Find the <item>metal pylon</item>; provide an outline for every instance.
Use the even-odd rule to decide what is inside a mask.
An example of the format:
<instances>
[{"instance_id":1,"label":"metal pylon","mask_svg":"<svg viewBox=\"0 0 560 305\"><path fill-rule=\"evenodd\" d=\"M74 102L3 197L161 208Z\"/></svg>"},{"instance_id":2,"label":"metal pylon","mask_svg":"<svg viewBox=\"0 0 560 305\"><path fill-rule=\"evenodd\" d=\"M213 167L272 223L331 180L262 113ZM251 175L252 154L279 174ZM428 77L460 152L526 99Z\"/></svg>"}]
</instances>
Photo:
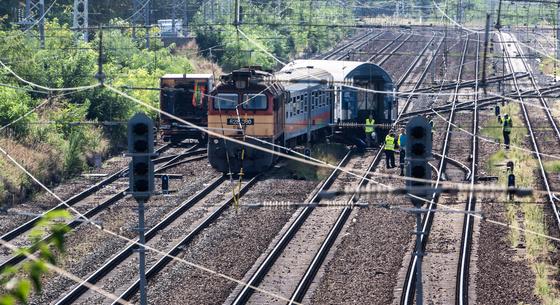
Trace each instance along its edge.
<instances>
[{"instance_id":1,"label":"metal pylon","mask_svg":"<svg viewBox=\"0 0 560 305\"><path fill-rule=\"evenodd\" d=\"M25 30L29 30L32 27L36 25L38 26L41 44L41 47L44 47L44 39L45 41L44 32L44 19L45 9L44 0L26 0L24 17L18 23L23 26Z\"/></svg>"},{"instance_id":2,"label":"metal pylon","mask_svg":"<svg viewBox=\"0 0 560 305\"><path fill-rule=\"evenodd\" d=\"M184 37L188 36L188 1L184 0L173 0L172 7L172 30L175 34L176 32L176 21L178 18L182 18L182 30Z\"/></svg>"},{"instance_id":3,"label":"metal pylon","mask_svg":"<svg viewBox=\"0 0 560 305\"><path fill-rule=\"evenodd\" d=\"M150 30L150 4L151 0L133 0L133 14L132 21L134 25L143 24L145 28L146 32L146 48L150 48L150 36L149 38ZM135 31L133 31L133 35L135 36Z\"/></svg>"},{"instance_id":4,"label":"metal pylon","mask_svg":"<svg viewBox=\"0 0 560 305\"><path fill-rule=\"evenodd\" d=\"M76 31L82 35L84 41L88 42L88 0L74 0L73 17L73 27Z\"/></svg>"}]
</instances>

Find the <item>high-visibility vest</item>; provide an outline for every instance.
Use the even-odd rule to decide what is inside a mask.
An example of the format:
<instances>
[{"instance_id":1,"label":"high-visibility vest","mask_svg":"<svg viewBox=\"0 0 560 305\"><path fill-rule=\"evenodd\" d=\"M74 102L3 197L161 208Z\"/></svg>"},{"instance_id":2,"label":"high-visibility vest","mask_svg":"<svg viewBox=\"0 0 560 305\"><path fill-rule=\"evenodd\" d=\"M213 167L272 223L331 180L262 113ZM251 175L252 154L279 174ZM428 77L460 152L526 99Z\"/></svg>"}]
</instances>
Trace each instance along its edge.
<instances>
[{"instance_id":1,"label":"high-visibility vest","mask_svg":"<svg viewBox=\"0 0 560 305\"><path fill-rule=\"evenodd\" d=\"M375 120L373 119L366 118L365 128L365 132L368 134L372 133L374 130L374 128Z\"/></svg>"},{"instance_id":2,"label":"high-visibility vest","mask_svg":"<svg viewBox=\"0 0 560 305\"><path fill-rule=\"evenodd\" d=\"M511 132L512 125L512 121L511 117L508 117L506 120L504 117L503 124L503 131L506 132Z\"/></svg>"},{"instance_id":3,"label":"high-visibility vest","mask_svg":"<svg viewBox=\"0 0 560 305\"><path fill-rule=\"evenodd\" d=\"M395 138L390 135L387 135L385 139L385 145L384 149L393 151L395 148Z\"/></svg>"}]
</instances>

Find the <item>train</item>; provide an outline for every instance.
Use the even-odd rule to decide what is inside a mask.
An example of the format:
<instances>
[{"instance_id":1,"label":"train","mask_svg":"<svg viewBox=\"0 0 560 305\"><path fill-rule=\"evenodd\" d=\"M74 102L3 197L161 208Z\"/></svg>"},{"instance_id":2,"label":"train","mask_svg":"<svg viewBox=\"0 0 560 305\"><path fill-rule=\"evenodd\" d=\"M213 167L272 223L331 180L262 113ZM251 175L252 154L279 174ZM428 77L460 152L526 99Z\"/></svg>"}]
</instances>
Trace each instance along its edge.
<instances>
[{"instance_id":1,"label":"train","mask_svg":"<svg viewBox=\"0 0 560 305\"><path fill-rule=\"evenodd\" d=\"M173 115L204 128L208 127L207 126L208 93L214 88L213 74L166 74L160 78L160 109L165 112ZM207 140L206 133L201 132L197 129L188 126L162 113L159 119L159 129L161 133L161 138L166 142L179 143L186 139L196 139L201 143L205 145Z\"/></svg>"},{"instance_id":2,"label":"train","mask_svg":"<svg viewBox=\"0 0 560 305\"><path fill-rule=\"evenodd\" d=\"M276 161L276 155L231 141L226 140L222 137L232 138L272 150L285 152L284 147L293 147L303 142L308 143L323 139L329 135L332 126L336 123L343 122L363 123L368 115L372 114L378 124L391 124L397 116L398 102L392 94L386 94L393 90L393 82L384 70L374 64L358 62L318 60L293 61L276 73L264 71L258 67L243 68L222 76L220 81L211 92L208 101L208 129L219 134L223 137L209 136L208 141L208 159L211 166L221 172L231 174L256 174L269 168ZM363 134L363 127L357 126L353 134ZM386 130L376 130L378 137L384 137Z\"/></svg>"}]
</instances>

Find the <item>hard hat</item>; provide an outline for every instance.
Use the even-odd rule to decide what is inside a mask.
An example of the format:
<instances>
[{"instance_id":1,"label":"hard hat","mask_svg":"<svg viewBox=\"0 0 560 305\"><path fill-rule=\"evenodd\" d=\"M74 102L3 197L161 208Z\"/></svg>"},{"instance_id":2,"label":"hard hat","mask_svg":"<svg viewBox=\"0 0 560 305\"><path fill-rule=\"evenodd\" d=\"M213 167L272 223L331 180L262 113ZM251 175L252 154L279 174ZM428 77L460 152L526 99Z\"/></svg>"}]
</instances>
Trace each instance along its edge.
<instances>
[{"instance_id":1,"label":"hard hat","mask_svg":"<svg viewBox=\"0 0 560 305\"><path fill-rule=\"evenodd\" d=\"M504 117L506 117L506 118L510 116L506 113L505 115L504 113Z\"/></svg>"}]
</instances>

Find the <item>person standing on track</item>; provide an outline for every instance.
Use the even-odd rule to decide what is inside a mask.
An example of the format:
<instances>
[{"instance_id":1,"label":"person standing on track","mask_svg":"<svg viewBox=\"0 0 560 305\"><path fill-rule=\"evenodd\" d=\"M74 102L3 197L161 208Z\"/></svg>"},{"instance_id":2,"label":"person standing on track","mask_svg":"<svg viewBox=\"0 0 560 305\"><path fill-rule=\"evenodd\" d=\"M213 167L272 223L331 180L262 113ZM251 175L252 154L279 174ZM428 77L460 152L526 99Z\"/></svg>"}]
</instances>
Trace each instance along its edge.
<instances>
[{"instance_id":1,"label":"person standing on track","mask_svg":"<svg viewBox=\"0 0 560 305\"><path fill-rule=\"evenodd\" d=\"M364 129L366 138L366 143L368 148L372 147L372 135L374 132L374 127L375 121L373 118L372 114L370 113L368 118L366 118L365 123Z\"/></svg>"},{"instance_id":2,"label":"person standing on track","mask_svg":"<svg viewBox=\"0 0 560 305\"><path fill-rule=\"evenodd\" d=\"M400 135L399 135L397 143L399 148L399 166L401 171L400 172L400 176L404 176L404 172L405 154L405 149L407 137L404 127L401 131Z\"/></svg>"},{"instance_id":3,"label":"person standing on track","mask_svg":"<svg viewBox=\"0 0 560 305\"><path fill-rule=\"evenodd\" d=\"M386 158L386 166L388 169L396 167L395 162L394 152L395 148L395 135L392 133L390 133L386 136L385 141L385 145L384 149Z\"/></svg>"},{"instance_id":4,"label":"person standing on track","mask_svg":"<svg viewBox=\"0 0 560 305\"><path fill-rule=\"evenodd\" d=\"M503 136L504 140L504 144L506 149L509 150L510 140L510 136L512 128L512 120L510 116L506 113L503 118L503 119L499 116L498 115L498 120L502 127Z\"/></svg>"}]
</instances>

